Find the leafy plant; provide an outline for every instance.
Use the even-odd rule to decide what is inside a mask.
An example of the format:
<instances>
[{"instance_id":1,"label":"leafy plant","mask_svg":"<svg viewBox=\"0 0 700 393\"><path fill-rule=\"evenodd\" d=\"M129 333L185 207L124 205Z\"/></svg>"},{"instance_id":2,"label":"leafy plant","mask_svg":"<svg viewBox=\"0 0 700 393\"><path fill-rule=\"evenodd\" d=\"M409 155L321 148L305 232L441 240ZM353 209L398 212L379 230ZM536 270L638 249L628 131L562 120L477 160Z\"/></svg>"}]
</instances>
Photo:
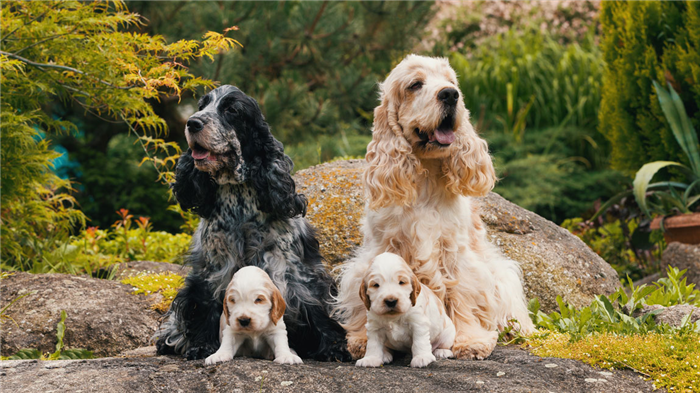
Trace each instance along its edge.
<instances>
[{"instance_id":1,"label":"leafy plant","mask_svg":"<svg viewBox=\"0 0 700 393\"><path fill-rule=\"evenodd\" d=\"M184 278L180 275L173 273L159 273L153 274L149 273L146 273L135 276L128 277L120 281L123 284L134 286L134 294L140 294L149 295L155 293L160 293L164 299L151 307L161 313L165 313L168 309L178 291L184 284Z\"/></svg>"},{"instance_id":2,"label":"leafy plant","mask_svg":"<svg viewBox=\"0 0 700 393\"><path fill-rule=\"evenodd\" d=\"M60 320L57 325L57 340L55 353L47 354L42 354L36 349L22 349L13 355L5 357L0 355L0 360L23 360L28 359L51 360L63 360L86 359L90 359L94 358L93 352L85 349L66 349L63 340L65 335L66 329L65 321L67 317L66 311L62 310L60 316Z\"/></svg>"}]
</instances>

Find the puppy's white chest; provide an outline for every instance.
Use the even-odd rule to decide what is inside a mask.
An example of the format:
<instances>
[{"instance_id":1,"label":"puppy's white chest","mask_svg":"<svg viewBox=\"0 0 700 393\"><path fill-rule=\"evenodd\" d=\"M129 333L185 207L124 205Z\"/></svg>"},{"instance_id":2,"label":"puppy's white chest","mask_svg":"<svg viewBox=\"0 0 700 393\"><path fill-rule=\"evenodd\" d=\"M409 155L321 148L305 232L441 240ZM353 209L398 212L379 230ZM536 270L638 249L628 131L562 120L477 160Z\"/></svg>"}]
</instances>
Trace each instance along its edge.
<instances>
[{"instance_id":1,"label":"puppy's white chest","mask_svg":"<svg viewBox=\"0 0 700 393\"><path fill-rule=\"evenodd\" d=\"M406 321L391 321L386 324L383 330L386 338L385 346L394 350L401 351L410 351L412 341L411 338L411 333L410 324Z\"/></svg>"}]
</instances>

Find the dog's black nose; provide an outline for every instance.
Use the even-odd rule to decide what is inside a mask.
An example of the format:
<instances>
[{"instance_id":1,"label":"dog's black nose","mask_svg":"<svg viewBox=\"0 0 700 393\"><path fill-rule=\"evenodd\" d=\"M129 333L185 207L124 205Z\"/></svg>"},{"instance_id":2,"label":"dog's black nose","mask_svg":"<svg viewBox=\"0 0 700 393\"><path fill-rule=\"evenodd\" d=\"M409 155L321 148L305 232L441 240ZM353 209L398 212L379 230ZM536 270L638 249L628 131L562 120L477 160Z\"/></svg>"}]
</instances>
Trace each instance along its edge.
<instances>
[{"instance_id":1,"label":"dog's black nose","mask_svg":"<svg viewBox=\"0 0 700 393\"><path fill-rule=\"evenodd\" d=\"M450 106L455 106L459 98L459 90L452 88L446 88L441 90L438 94L437 99Z\"/></svg>"},{"instance_id":2,"label":"dog's black nose","mask_svg":"<svg viewBox=\"0 0 700 393\"><path fill-rule=\"evenodd\" d=\"M397 299L385 299L384 302L388 308L394 308L396 305L398 301Z\"/></svg>"},{"instance_id":3,"label":"dog's black nose","mask_svg":"<svg viewBox=\"0 0 700 393\"><path fill-rule=\"evenodd\" d=\"M190 133L196 133L202 130L203 128L203 124L201 120L194 118L190 118L187 122L187 128Z\"/></svg>"},{"instance_id":4,"label":"dog's black nose","mask_svg":"<svg viewBox=\"0 0 700 393\"><path fill-rule=\"evenodd\" d=\"M250 324L251 320L250 318L238 318L238 320L239 324L243 327L247 327Z\"/></svg>"}]
</instances>

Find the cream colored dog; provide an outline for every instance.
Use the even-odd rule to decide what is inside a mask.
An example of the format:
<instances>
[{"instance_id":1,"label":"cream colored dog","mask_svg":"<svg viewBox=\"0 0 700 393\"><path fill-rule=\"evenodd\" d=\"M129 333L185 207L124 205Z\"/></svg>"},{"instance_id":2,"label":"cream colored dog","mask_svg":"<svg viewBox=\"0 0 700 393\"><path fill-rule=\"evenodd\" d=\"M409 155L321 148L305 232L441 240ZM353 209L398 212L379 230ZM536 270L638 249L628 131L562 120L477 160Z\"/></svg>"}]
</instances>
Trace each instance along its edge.
<instances>
[{"instance_id":1,"label":"cream colored dog","mask_svg":"<svg viewBox=\"0 0 700 393\"><path fill-rule=\"evenodd\" d=\"M383 253L372 261L360 288L359 294L367 309L367 333L368 339L365 357L357 361L356 366L367 367L377 367L392 361L392 350L412 353L411 367L424 367L437 359L453 357L451 349L455 336L455 326L448 316L441 300L426 286L420 283L411 269L401 257L392 253Z\"/></svg>"},{"instance_id":2,"label":"cream colored dog","mask_svg":"<svg viewBox=\"0 0 700 393\"><path fill-rule=\"evenodd\" d=\"M268 359L274 359L275 363L290 364L300 364L303 360L289 349L286 327L283 318L286 304L279 290L274 284L266 272L257 267L249 266L240 269L235 273L226 290L223 311L220 321L220 336L221 344L219 350L204 360L207 365L230 360L236 355L245 356L262 357Z\"/></svg>"}]
</instances>

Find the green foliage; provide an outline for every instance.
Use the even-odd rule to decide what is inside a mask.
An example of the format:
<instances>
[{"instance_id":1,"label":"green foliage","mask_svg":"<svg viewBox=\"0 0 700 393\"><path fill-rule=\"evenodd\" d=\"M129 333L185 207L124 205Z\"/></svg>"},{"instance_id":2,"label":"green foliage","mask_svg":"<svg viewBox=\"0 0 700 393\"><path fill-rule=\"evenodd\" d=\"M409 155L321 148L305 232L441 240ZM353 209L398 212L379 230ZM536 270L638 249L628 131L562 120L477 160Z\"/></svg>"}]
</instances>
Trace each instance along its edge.
<instances>
[{"instance_id":1,"label":"green foliage","mask_svg":"<svg viewBox=\"0 0 700 393\"><path fill-rule=\"evenodd\" d=\"M635 173L644 163L662 160L676 161L688 165L688 158L678 144L659 104L657 93L652 87L652 81L668 81L678 93L687 110L692 123L697 126L700 121L700 51L700 3L692 1L676 2L632 2L602 2L601 19L603 32L601 46L607 66L602 94L599 131L610 140L612 147L612 166L629 174Z\"/></svg>"},{"instance_id":2,"label":"green foliage","mask_svg":"<svg viewBox=\"0 0 700 393\"><path fill-rule=\"evenodd\" d=\"M700 333L700 323L690 323L690 316L686 317L680 327L673 327L663 323L657 324L653 317L660 312L660 309L642 314L638 312L646 305L657 304L666 307L681 304L700 306L700 291L694 289L694 284L688 285L683 277L684 271L669 266L667 278L661 279L649 286L645 284L638 287L634 286L632 280L628 278L628 293L621 287L609 297L602 295L596 296L590 306L576 309L571 305L564 303L560 295L556 299L559 306L559 312L553 312L548 315L539 310L540 305L537 299L531 300L529 307L533 321L537 327L562 333L567 333L572 341L576 341L594 333L613 333L622 335L643 334L654 332L663 334L668 333L681 334L693 332Z\"/></svg>"},{"instance_id":3,"label":"green foliage","mask_svg":"<svg viewBox=\"0 0 700 393\"><path fill-rule=\"evenodd\" d=\"M167 44L162 37L122 31L128 28L136 28L142 24L141 16L127 12L122 1L103 2L52 1L48 2L14 1L1 4L2 42L0 57L2 100L0 105L3 128L2 159L2 261L5 266L30 271L34 264L49 264L67 239L73 226L85 224L85 216L74 207L75 200L64 191L70 190L70 183L50 172L51 160L58 156L48 148L49 136L76 132L75 124L55 117L49 108L56 99L100 117L107 117L126 124L135 139L143 144L162 181L172 180L172 168L179 149L177 145L155 138L165 132L165 121L156 115L148 101L156 101L169 96L178 97L185 91L201 87L213 87L213 82L191 75L182 63L203 57L212 58L215 54L233 47L237 42L218 33L205 32L203 41L185 40ZM165 158L155 157L156 152L170 156Z\"/></svg>"},{"instance_id":4,"label":"green foliage","mask_svg":"<svg viewBox=\"0 0 700 393\"><path fill-rule=\"evenodd\" d=\"M640 219L636 217L631 219L613 218L600 223L597 221L585 221L581 218L574 218L566 220L560 225L578 237L615 269L620 277L630 277L637 280L658 271L662 252L665 247L665 242L660 231L652 231L649 238L649 244L639 244L639 239L642 235L643 228L639 228Z\"/></svg>"},{"instance_id":5,"label":"green foliage","mask_svg":"<svg viewBox=\"0 0 700 393\"><path fill-rule=\"evenodd\" d=\"M8 357L0 356L0 360L25 360L29 359L48 360L64 360L87 359L94 359L94 353L85 349L66 349L63 340L65 335L66 329L65 321L67 317L66 311L62 310L60 316L60 320L57 325L57 336L56 351L50 354L43 355L36 349L21 349L16 353Z\"/></svg>"},{"instance_id":6,"label":"green foliage","mask_svg":"<svg viewBox=\"0 0 700 393\"><path fill-rule=\"evenodd\" d=\"M121 280L121 284L131 285L134 289L133 294L140 294L149 295L155 293L160 293L163 297L161 301L151 306L155 310L164 313L168 310L179 289L184 285L184 278L176 273L157 273L153 274L147 273L129 277Z\"/></svg>"},{"instance_id":7,"label":"green foliage","mask_svg":"<svg viewBox=\"0 0 700 393\"><path fill-rule=\"evenodd\" d=\"M210 78L238 86L246 93L257 99L274 135L283 142L297 169L345 155L363 155L370 132L371 114L377 103L377 82L383 80L392 67L421 40L421 32L433 14L432 2L245 2L131 2L130 7L149 19L148 29L171 39L200 36L205 28L219 31L233 25L239 28L236 36L243 46L242 50L219 55L214 63L201 62L191 66L192 71Z\"/></svg>"},{"instance_id":8,"label":"green foliage","mask_svg":"<svg viewBox=\"0 0 700 393\"><path fill-rule=\"evenodd\" d=\"M638 204L642 210L648 217L652 217L652 212L662 215L669 215L675 213L691 213L692 206L700 200L700 154L698 150L698 137L686 112L683 103L673 87L669 84L669 92L654 81L654 86L664 113L676 139L690 163L690 168L686 167L681 163L670 161L657 161L644 164L636 174L633 184L633 193ZM667 188L668 191L655 190L649 196L647 193L652 179L660 169L666 167L682 167L688 175L688 183L670 182L655 183L656 186Z\"/></svg>"}]
</instances>

